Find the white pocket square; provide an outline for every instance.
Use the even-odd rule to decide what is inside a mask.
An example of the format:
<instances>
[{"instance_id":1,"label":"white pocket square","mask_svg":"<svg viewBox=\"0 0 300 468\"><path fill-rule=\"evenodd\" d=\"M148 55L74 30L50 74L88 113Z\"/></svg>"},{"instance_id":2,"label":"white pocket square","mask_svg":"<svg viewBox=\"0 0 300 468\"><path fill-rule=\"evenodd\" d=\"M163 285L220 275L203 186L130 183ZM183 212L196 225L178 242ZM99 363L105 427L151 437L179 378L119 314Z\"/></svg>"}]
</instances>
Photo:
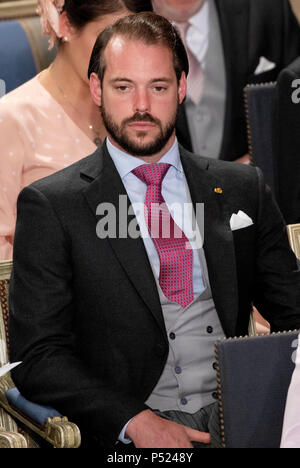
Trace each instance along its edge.
<instances>
[{"instance_id":1,"label":"white pocket square","mask_svg":"<svg viewBox=\"0 0 300 468\"><path fill-rule=\"evenodd\" d=\"M256 75L269 71L275 68L276 66L276 64L270 61L266 58L262 56L260 59L259 63L254 73Z\"/></svg>"},{"instance_id":2,"label":"white pocket square","mask_svg":"<svg viewBox=\"0 0 300 468\"><path fill-rule=\"evenodd\" d=\"M230 226L232 231L240 229L245 228L254 224L252 220L247 214L240 210L237 214L232 214L230 221Z\"/></svg>"},{"instance_id":3,"label":"white pocket square","mask_svg":"<svg viewBox=\"0 0 300 468\"><path fill-rule=\"evenodd\" d=\"M0 377L4 376L5 374L9 372L14 368L18 366L22 362L16 362L11 364L9 363L5 365L0 368Z\"/></svg>"}]
</instances>

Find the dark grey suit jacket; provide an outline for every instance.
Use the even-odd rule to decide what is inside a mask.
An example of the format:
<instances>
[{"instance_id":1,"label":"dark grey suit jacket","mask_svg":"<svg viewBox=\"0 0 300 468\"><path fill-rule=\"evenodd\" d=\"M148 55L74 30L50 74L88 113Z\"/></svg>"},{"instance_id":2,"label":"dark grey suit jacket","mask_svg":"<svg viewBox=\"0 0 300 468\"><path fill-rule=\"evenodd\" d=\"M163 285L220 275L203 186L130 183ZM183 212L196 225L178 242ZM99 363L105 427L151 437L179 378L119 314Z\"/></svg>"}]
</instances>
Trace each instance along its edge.
<instances>
[{"instance_id":1,"label":"dark grey suit jacket","mask_svg":"<svg viewBox=\"0 0 300 468\"><path fill-rule=\"evenodd\" d=\"M248 145L243 90L247 84L264 83L276 81L279 72L300 55L300 30L299 25L292 11L288 0L215 0L219 17L224 53L227 85L226 96L226 110L222 145L220 158L226 160L234 160L248 153ZM182 106L179 114L177 126L177 135L180 143L192 152L192 145L185 113L184 106ZM276 64L275 68L262 74L254 75L261 56Z\"/></svg>"},{"instance_id":2,"label":"dark grey suit jacket","mask_svg":"<svg viewBox=\"0 0 300 468\"><path fill-rule=\"evenodd\" d=\"M10 300L10 328L11 360L24 362L12 373L15 383L26 397L39 403L51 405L78 424L84 436L88 435L100 445L107 447L115 442L121 429L130 418L145 408L144 403L160 377L168 355L168 340L156 285L142 239L120 238L99 239L96 235L97 207L102 202L111 202L117 209L120 194L127 194L105 145L94 154L51 176L36 182L21 192L18 202L18 214L14 250L14 267L11 281ZM205 159L189 153L181 148L181 157L193 203L205 203L205 238L204 245L213 297L226 336L245 335L247 331L252 300L271 325L274 331L300 327L299 288L300 281L295 258L289 248L287 237L281 216L264 184L261 173L257 169L238 164ZM232 232L229 224L231 215L241 210L248 214L255 222L251 227Z\"/></svg>"}]
</instances>

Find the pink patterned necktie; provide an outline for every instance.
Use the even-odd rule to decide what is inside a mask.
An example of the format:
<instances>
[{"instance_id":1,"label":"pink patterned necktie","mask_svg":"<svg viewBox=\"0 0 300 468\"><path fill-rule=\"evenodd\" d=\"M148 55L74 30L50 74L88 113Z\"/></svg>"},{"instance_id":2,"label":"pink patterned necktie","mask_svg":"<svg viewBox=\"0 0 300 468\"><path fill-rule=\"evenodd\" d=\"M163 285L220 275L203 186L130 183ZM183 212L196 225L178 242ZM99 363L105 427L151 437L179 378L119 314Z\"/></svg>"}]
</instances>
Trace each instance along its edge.
<instances>
[{"instance_id":1,"label":"pink patterned necktie","mask_svg":"<svg viewBox=\"0 0 300 468\"><path fill-rule=\"evenodd\" d=\"M180 33L181 38L186 48L188 54L189 64L189 73L187 81L188 84L187 95L196 105L200 102L203 94L204 80L204 75L202 67L197 58L191 50L188 45L186 40L187 32L191 25L187 21L182 23L175 23Z\"/></svg>"},{"instance_id":2,"label":"pink patterned necktie","mask_svg":"<svg viewBox=\"0 0 300 468\"><path fill-rule=\"evenodd\" d=\"M161 192L161 188L163 180L171 164L161 163L155 164L145 164L138 167L131 172L147 185L147 189L145 201L145 216L148 229L159 256L160 262L160 270L159 283L162 290L165 295L170 301L178 303L184 308L193 301L193 253L188 239L172 218L166 204Z\"/></svg>"}]
</instances>

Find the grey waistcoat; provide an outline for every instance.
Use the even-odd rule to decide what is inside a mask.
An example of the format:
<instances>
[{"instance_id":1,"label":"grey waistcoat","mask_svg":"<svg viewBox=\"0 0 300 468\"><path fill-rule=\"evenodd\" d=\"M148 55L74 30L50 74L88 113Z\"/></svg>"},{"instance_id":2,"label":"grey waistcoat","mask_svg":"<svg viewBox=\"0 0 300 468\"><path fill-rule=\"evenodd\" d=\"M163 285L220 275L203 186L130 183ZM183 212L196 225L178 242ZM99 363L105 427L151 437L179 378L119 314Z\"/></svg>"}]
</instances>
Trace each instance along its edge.
<instances>
[{"instance_id":1,"label":"grey waistcoat","mask_svg":"<svg viewBox=\"0 0 300 468\"><path fill-rule=\"evenodd\" d=\"M198 249L201 265L203 281L205 289L190 305L185 308L167 299L156 280L169 342L169 353L166 365L160 378L152 393L146 402L149 407L162 411L173 410L179 410L189 413L193 413L215 401L215 394L217 386L214 364L214 341L224 338L224 332L217 314L210 287L207 267L204 250ZM188 187L187 189L188 197L191 201Z\"/></svg>"},{"instance_id":2,"label":"grey waistcoat","mask_svg":"<svg viewBox=\"0 0 300 468\"><path fill-rule=\"evenodd\" d=\"M209 16L210 20L209 45L205 61L204 78L204 87L202 99L197 106L188 98L185 104L185 108L194 152L206 157L218 158L220 153L223 136L225 114L226 94L226 81L224 55L218 16L214 0L207 0L209 3L210 11Z\"/></svg>"}]
</instances>

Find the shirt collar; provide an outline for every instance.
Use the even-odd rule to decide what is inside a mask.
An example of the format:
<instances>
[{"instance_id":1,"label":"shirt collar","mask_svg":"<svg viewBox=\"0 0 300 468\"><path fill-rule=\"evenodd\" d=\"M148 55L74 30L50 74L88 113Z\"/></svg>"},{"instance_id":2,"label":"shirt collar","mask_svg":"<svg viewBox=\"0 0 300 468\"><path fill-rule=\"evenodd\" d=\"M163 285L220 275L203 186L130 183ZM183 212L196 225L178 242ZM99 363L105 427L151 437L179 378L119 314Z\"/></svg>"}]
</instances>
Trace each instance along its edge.
<instances>
[{"instance_id":1,"label":"shirt collar","mask_svg":"<svg viewBox=\"0 0 300 468\"><path fill-rule=\"evenodd\" d=\"M106 139L106 143L108 151L122 179L125 177L136 168L144 164L149 164L136 157L130 155L121 150L111 143L108 136ZM168 152L160 159L159 163L167 163L175 167L178 171L183 172L183 169L180 157L179 148L177 138L175 138L175 142Z\"/></svg>"},{"instance_id":2,"label":"shirt collar","mask_svg":"<svg viewBox=\"0 0 300 468\"><path fill-rule=\"evenodd\" d=\"M210 5L210 0L206 0L201 9L193 16L188 20L190 27L187 29L185 37L183 39L189 51L191 51L197 59L203 68L205 68L205 59L208 49L209 45L210 23L209 17ZM178 26L179 30L182 29ZM172 23L176 25L176 22Z\"/></svg>"},{"instance_id":3,"label":"shirt collar","mask_svg":"<svg viewBox=\"0 0 300 468\"><path fill-rule=\"evenodd\" d=\"M209 26L209 2L210 1L206 0L202 7L195 15L190 18L189 18L188 22L192 25L198 30L205 36L208 34Z\"/></svg>"}]
</instances>

